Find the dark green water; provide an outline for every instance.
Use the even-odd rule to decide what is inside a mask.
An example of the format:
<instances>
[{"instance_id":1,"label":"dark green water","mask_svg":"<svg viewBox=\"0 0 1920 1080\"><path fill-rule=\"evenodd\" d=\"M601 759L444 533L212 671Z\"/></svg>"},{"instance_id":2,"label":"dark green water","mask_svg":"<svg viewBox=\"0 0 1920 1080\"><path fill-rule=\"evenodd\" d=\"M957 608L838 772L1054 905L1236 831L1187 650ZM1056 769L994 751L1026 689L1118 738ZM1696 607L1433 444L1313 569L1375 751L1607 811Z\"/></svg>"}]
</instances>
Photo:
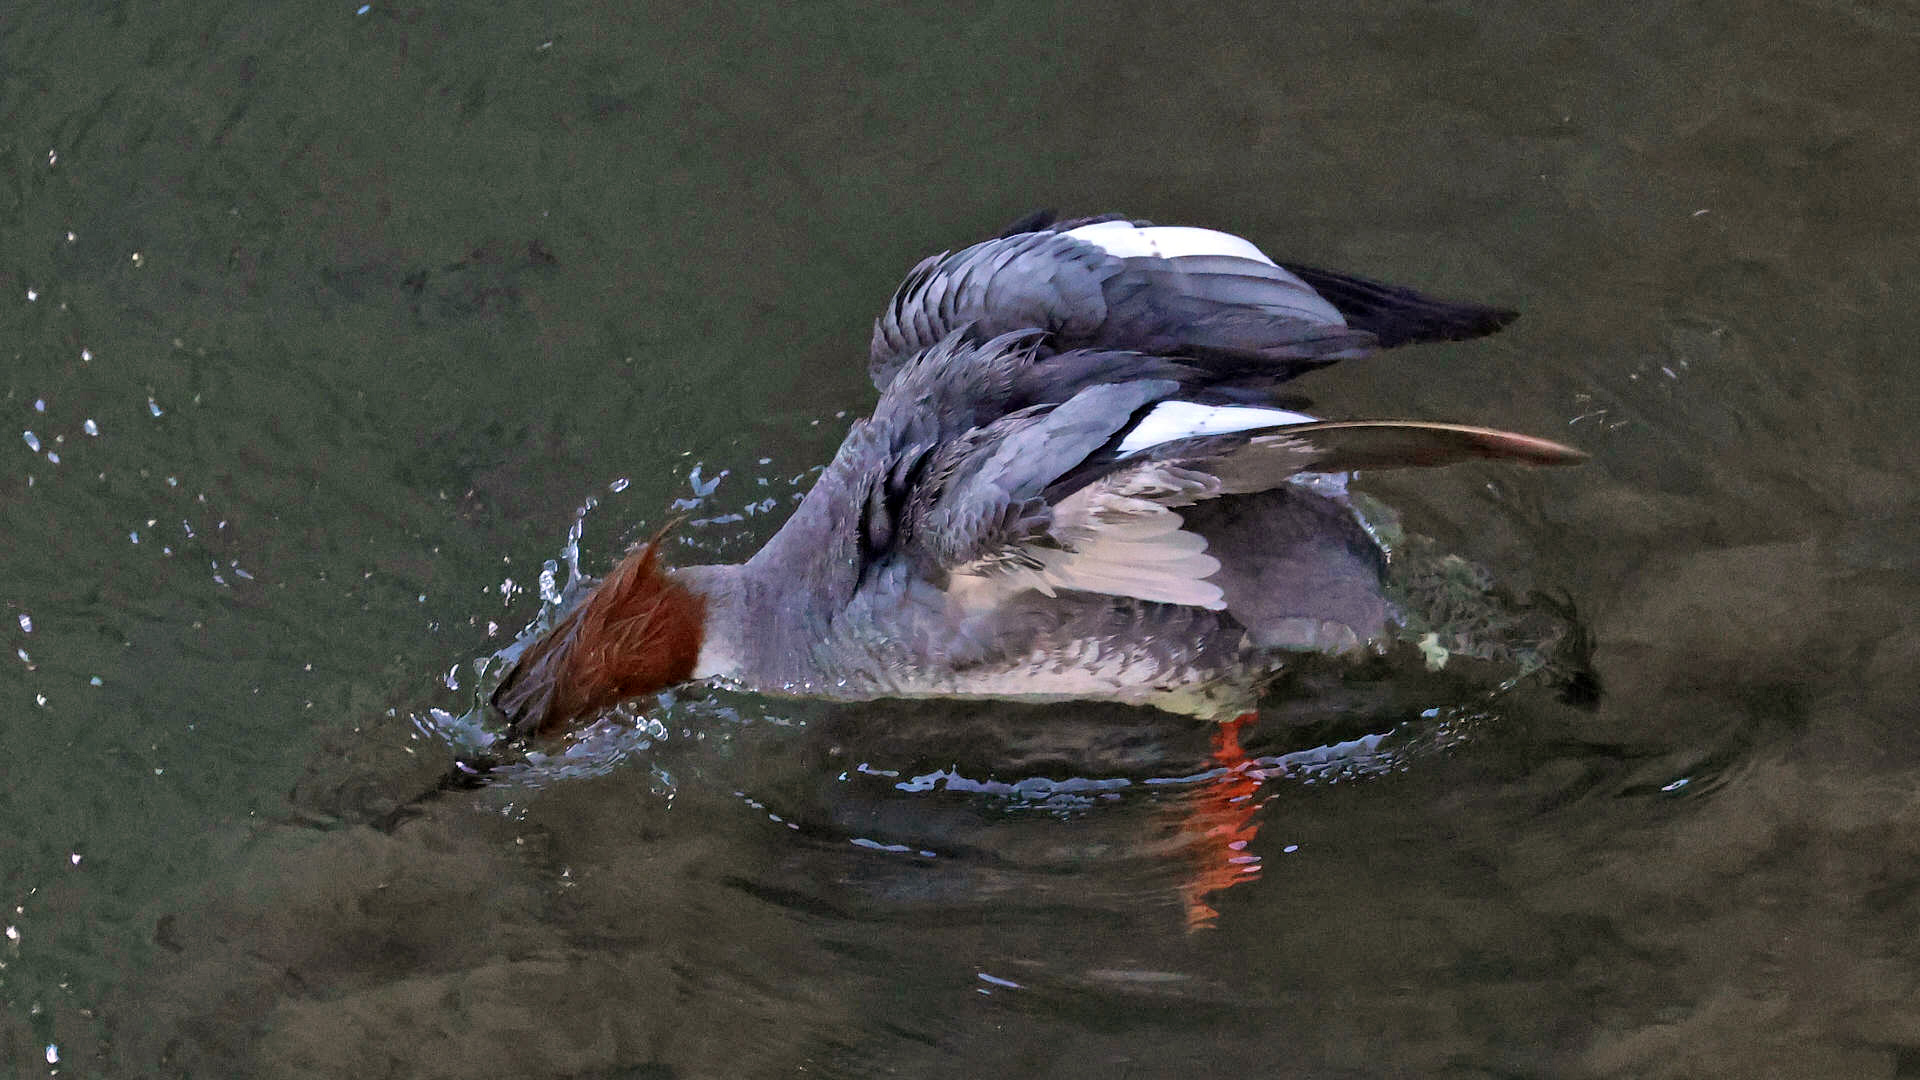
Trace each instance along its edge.
<instances>
[{"instance_id":1,"label":"dark green water","mask_svg":"<svg viewBox=\"0 0 1920 1080\"><path fill-rule=\"evenodd\" d=\"M27 1077L1491 1076L1920 1076L1920 530L1912 343L1920 333L1920 10L1898 3L1204 5L877 9L825 3L708 12L696 6L17 3L0 12L0 406L11 422L1 474L0 1074ZM1265 782L1148 784L1206 768L1208 732L1142 714L885 705L845 710L687 692L643 714L660 728L574 775L427 798L453 753L415 721L533 614L536 576L589 496L585 561L594 569L725 470L682 536L690 559L750 553L862 410L867 320L919 256L972 241L1038 205L1233 228L1276 253L1523 309L1501 337L1348 363L1303 384L1322 411L1480 421L1571 440L1596 454L1585 469L1537 475L1477 468L1369 484L1418 533L1486 568L1507 589L1569 598L1593 645L1598 704L1399 671L1301 692L1243 736ZM1226 890L1194 824L1226 827L1260 871ZM1300 751L1383 732L1382 747L1317 770Z\"/></svg>"}]
</instances>

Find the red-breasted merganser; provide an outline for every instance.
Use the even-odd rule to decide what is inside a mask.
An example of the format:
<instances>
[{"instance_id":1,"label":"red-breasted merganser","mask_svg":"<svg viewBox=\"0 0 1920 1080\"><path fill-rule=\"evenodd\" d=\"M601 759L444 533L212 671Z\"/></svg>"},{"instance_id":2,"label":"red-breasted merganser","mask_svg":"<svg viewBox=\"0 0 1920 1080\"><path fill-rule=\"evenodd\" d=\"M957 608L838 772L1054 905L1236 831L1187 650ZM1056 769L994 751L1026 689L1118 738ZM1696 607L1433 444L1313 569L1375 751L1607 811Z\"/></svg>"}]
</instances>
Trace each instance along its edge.
<instances>
[{"instance_id":1,"label":"red-breasted merganser","mask_svg":"<svg viewBox=\"0 0 1920 1080\"><path fill-rule=\"evenodd\" d=\"M1223 719L1246 712L1291 653L1353 651L1384 640L1392 627L1381 551L1346 500L1344 473L1358 469L1443 465L1479 457L1539 465L1577 462L1584 454L1549 440L1467 425L1401 420L1323 420L1280 407L1280 384L1309 369L1397 344L1478 337L1505 326L1513 311L1435 300L1408 289L1272 260L1248 240L1221 232L1105 218L1058 222L1038 216L985 243L926 259L910 273L874 326L869 367L881 397L870 418L859 421L785 526L746 564L666 567L659 537L636 548L546 634L519 655L491 697L519 733L550 735L611 704L691 680L714 680L749 691L847 700L935 696L1028 700L1101 699Z\"/></svg>"}]
</instances>

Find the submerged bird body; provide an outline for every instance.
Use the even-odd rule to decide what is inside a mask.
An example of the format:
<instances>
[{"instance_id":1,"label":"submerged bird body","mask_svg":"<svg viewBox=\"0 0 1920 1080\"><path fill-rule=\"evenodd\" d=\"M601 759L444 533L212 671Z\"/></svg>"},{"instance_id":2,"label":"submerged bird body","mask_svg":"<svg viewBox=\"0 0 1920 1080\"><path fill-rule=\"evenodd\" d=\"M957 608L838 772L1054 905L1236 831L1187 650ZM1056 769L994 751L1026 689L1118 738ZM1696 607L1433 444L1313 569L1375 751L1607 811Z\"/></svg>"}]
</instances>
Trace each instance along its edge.
<instances>
[{"instance_id":1,"label":"submerged bird body","mask_svg":"<svg viewBox=\"0 0 1920 1080\"><path fill-rule=\"evenodd\" d=\"M1505 324L1511 312L1442 302L1354 277L1277 265L1246 240L1205 229L1158 229L1113 219L1030 228L917 266L876 324L870 366L881 395L779 533L746 564L662 568L658 538L629 558L515 662L493 697L520 731L550 734L595 709L687 679L711 679L750 690L849 700L912 696L1109 700L1215 717L1245 711L1288 653L1350 651L1384 636L1392 615L1381 589L1384 556L1345 500L1346 471L1489 458L1551 465L1580 455L1549 441L1476 427L1406 421L1324 421L1279 407L1279 386L1300 372L1389 343L1477 336Z\"/></svg>"}]
</instances>

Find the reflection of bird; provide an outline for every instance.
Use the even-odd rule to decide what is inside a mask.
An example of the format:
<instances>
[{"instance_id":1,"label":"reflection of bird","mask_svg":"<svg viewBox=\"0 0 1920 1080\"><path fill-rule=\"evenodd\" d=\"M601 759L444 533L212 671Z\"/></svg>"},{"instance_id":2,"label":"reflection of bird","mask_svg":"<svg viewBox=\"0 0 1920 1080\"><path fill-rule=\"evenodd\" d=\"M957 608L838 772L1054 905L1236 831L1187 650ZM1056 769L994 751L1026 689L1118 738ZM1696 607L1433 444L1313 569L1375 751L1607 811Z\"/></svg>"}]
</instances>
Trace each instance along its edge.
<instances>
[{"instance_id":1,"label":"reflection of bird","mask_svg":"<svg viewBox=\"0 0 1920 1080\"><path fill-rule=\"evenodd\" d=\"M1290 652L1346 652L1382 638L1388 626L1380 550L1347 504L1343 474L1350 469L1445 464L1478 457L1551 465L1579 459L1579 452L1546 440L1475 427L1408 421L1323 421L1280 407L1279 385L1303 371L1383 346L1486 335L1513 318L1501 309L1450 303L1346 275L1276 264L1249 242L1220 232L1101 219L1055 224L1035 218L994 240L919 264L875 324L870 367L882 394L780 532L746 564L665 568L659 537L637 549L515 663L492 697L520 732L551 734L605 705L691 679L713 679L749 690L847 700L939 696L1032 700L1105 699L1221 718L1243 713Z\"/></svg>"}]
</instances>

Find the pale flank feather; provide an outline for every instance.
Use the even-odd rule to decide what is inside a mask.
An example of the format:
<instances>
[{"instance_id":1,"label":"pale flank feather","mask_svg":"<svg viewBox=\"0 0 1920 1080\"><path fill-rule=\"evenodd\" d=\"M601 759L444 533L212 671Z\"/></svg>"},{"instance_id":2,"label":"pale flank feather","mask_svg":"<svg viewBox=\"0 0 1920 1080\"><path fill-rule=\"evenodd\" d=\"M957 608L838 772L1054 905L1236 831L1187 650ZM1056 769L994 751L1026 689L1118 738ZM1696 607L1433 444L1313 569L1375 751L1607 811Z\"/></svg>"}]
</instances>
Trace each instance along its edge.
<instances>
[{"instance_id":1,"label":"pale flank feather","mask_svg":"<svg viewBox=\"0 0 1920 1080\"><path fill-rule=\"evenodd\" d=\"M1046 544L1023 544L1016 557L976 563L959 569L954 577L980 579L958 582L969 605L992 601L1030 588L1051 596L1061 588L1220 610L1226 605L1221 589L1208 580L1221 566L1207 551L1204 538L1183 529L1183 518L1168 505L1188 505L1219 490L1210 478L1163 462L1109 473L1055 503Z\"/></svg>"}]
</instances>

